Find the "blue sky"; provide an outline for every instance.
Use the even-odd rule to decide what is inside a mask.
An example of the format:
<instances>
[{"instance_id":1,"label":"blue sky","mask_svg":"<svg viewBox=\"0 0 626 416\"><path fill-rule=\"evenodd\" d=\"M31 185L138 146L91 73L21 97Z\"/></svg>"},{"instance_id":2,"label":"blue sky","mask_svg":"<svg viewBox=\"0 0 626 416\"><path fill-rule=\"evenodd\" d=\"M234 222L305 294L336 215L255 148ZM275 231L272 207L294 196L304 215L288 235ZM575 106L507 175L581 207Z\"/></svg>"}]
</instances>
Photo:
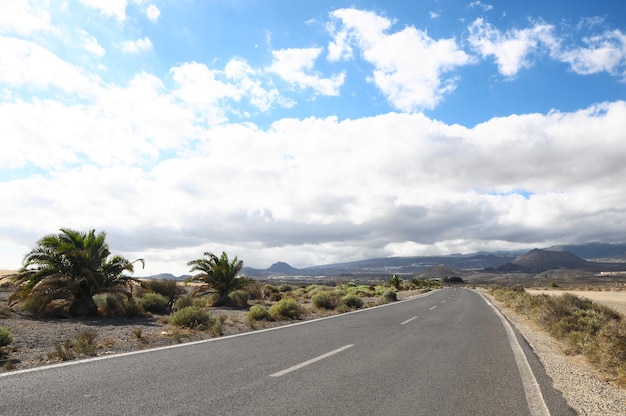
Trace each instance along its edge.
<instances>
[{"instance_id":1,"label":"blue sky","mask_svg":"<svg viewBox=\"0 0 626 416\"><path fill-rule=\"evenodd\" d=\"M281 259L297 267L366 258L513 249L590 241L625 242L626 194L622 181L626 151L626 5L616 1L307 1L7 0L0 7L0 129L4 146L0 158L0 268L15 268L40 237L63 228L106 230L113 252L148 261L145 273L186 273L186 263L208 251L239 256L247 265L264 268Z\"/></svg>"}]
</instances>

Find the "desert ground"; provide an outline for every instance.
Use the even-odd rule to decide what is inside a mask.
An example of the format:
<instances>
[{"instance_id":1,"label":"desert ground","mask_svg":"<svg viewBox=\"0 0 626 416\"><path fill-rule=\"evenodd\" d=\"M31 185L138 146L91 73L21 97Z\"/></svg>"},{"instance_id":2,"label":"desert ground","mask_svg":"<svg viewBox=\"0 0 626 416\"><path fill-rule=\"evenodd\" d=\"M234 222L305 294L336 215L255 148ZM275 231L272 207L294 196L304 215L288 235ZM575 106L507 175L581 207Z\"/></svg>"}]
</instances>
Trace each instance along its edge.
<instances>
[{"instance_id":1,"label":"desert ground","mask_svg":"<svg viewBox=\"0 0 626 416\"><path fill-rule=\"evenodd\" d=\"M568 293L591 300L597 303L602 304L618 311L626 316L626 291L622 290L618 291L613 289L595 290L582 290L536 289L527 289L528 292L532 294L544 294L557 296L566 293Z\"/></svg>"}]
</instances>

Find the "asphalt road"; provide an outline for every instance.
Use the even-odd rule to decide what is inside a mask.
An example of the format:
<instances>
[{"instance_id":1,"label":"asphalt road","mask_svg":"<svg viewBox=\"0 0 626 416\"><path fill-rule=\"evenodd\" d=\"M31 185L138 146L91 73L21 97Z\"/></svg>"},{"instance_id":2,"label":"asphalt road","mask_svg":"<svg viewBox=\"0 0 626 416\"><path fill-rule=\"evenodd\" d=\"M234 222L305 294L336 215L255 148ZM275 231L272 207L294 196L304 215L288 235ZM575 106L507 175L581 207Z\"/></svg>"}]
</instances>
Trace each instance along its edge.
<instances>
[{"instance_id":1,"label":"asphalt road","mask_svg":"<svg viewBox=\"0 0 626 416\"><path fill-rule=\"evenodd\" d=\"M536 357L520 336L512 341L500 316L479 293L470 290L449 288L410 300L339 316L280 328L135 354L110 357L26 372L6 373L0 376L0 415L408 415L507 415L574 415L559 392L555 390Z\"/></svg>"}]
</instances>

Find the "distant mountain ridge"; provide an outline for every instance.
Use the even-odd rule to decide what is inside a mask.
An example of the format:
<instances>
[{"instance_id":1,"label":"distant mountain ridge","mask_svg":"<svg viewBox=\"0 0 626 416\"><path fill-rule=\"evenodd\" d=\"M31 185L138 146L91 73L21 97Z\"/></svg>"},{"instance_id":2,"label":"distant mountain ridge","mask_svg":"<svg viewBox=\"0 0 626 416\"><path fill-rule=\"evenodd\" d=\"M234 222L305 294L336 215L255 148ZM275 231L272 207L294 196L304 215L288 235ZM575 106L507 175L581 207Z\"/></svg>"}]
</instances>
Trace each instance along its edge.
<instances>
[{"instance_id":1,"label":"distant mountain ridge","mask_svg":"<svg viewBox=\"0 0 626 416\"><path fill-rule=\"evenodd\" d=\"M497 270L508 272L539 273L550 270L563 269L579 270L594 271L602 268L601 264L588 261L581 258L567 251L559 251L534 249L516 258L511 262L502 266Z\"/></svg>"},{"instance_id":2,"label":"distant mountain ridge","mask_svg":"<svg viewBox=\"0 0 626 416\"><path fill-rule=\"evenodd\" d=\"M266 269L258 269L247 267L242 268L242 274L253 278L286 277L341 276L348 278L354 275L375 275L410 274L417 275L431 269L438 270L438 266L447 268L445 274L458 273L470 271L489 271L493 273L531 273L535 274L554 269L573 269L589 271L603 271L626 270L626 243L594 243L554 246L543 249L533 249L529 251L509 251L481 252L470 254L457 254L445 256L429 256L395 257L367 259L349 262L320 265L303 268L296 268L283 261L278 261ZM190 276L186 275L177 277L170 274L162 274L149 277L182 280ZM589 261L600 258L603 262Z\"/></svg>"}]
</instances>

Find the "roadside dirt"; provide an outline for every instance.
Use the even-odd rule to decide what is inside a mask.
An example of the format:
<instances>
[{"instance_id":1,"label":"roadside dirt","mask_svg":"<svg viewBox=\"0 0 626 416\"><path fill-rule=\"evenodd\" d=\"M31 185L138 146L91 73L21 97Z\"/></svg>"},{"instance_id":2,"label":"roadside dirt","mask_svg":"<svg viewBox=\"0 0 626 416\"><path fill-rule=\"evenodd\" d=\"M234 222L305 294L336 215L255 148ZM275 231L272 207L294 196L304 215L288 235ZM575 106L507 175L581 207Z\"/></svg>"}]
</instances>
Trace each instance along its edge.
<instances>
[{"instance_id":1,"label":"roadside dirt","mask_svg":"<svg viewBox=\"0 0 626 416\"><path fill-rule=\"evenodd\" d=\"M590 363L581 355L568 355L566 347L540 328L532 321L499 302L483 291L490 299L523 336L538 356L548 375L552 378L555 388L563 393L564 397L570 405L579 415L600 416L621 416L626 415L626 390L613 384L604 376L592 367ZM544 293L557 296L563 293L570 293L603 303L608 299L618 305L623 306L626 299L626 292L614 292L543 290L526 290L531 293ZM606 305L612 307L616 305Z\"/></svg>"},{"instance_id":2,"label":"roadside dirt","mask_svg":"<svg viewBox=\"0 0 626 416\"><path fill-rule=\"evenodd\" d=\"M527 292L534 294L544 294L557 296L565 293L569 293L581 297L586 298L614 309L626 316L626 291L608 290L576 290L542 289L527 289Z\"/></svg>"},{"instance_id":3,"label":"roadside dirt","mask_svg":"<svg viewBox=\"0 0 626 416\"><path fill-rule=\"evenodd\" d=\"M0 349L0 373L56 363L64 359L59 354L59 349L63 352L63 343L72 340L88 331L96 334L94 355L110 355L206 339L222 335L230 335L289 324L295 321L256 321L251 328L246 319L248 310L227 308L209 308L211 315L222 321L221 334L216 334L209 331L196 331L184 329L168 324L168 315L155 315L130 319L121 317L113 318L61 319L39 318L7 309L8 299L13 292L12 288L0 286L0 325L8 328L14 338L14 342ZM310 320L334 314L337 312L316 309L308 302L301 304L305 312L301 320ZM403 291L398 293L398 298L403 299L418 294L418 291ZM74 358L89 358L84 355L78 355Z\"/></svg>"}]
</instances>

